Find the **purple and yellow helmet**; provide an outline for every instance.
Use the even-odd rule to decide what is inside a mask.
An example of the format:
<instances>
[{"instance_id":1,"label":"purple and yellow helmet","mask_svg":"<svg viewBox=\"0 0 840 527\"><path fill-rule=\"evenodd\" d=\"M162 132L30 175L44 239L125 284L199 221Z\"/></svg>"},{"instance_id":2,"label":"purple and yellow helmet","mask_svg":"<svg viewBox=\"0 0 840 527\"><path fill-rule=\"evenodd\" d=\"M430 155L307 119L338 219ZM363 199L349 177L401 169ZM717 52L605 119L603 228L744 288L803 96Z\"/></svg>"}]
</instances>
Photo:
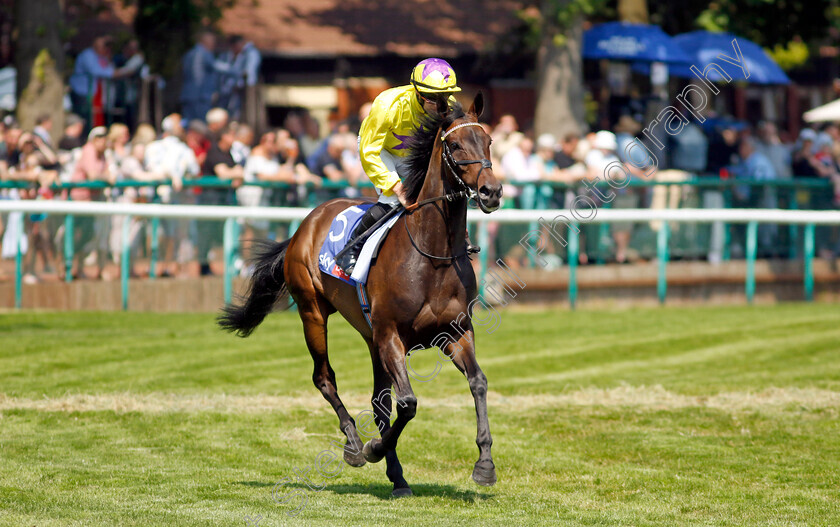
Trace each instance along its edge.
<instances>
[{"instance_id":1,"label":"purple and yellow helmet","mask_svg":"<svg viewBox=\"0 0 840 527\"><path fill-rule=\"evenodd\" d=\"M442 59L436 58L427 58L416 65L412 71L411 78L411 83L419 92L430 93L448 93L462 91L457 85L457 81L455 73L449 63Z\"/></svg>"}]
</instances>

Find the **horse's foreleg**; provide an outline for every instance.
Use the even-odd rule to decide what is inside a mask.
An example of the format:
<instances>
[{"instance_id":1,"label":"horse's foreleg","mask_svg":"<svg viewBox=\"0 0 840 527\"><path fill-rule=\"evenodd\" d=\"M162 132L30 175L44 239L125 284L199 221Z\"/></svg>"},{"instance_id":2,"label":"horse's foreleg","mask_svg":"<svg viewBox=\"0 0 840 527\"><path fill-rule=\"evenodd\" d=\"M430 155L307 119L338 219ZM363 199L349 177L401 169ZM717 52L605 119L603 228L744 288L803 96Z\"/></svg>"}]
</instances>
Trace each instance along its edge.
<instances>
[{"instance_id":1,"label":"horse's foreleg","mask_svg":"<svg viewBox=\"0 0 840 527\"><path fill-rule=\"evenodd\" d=\"M387 452L395 450L400 435L407 424L416 415L417 400L411 387L405 364L405 348L395 331L381 336L374 336L374 341L378 343L374 355L378 355L382 368L385 372L396 393L397 401L397 418L390 428L383 431L381 439L372 439L365 444L363 451L366 460L370 462L378 462L385 456Z\"/></svg>"},{"instance_id":2,"label":"horse's foreleg","mask_svg":"<svg viewBox=\"0 0 840 527\"><path fill-rule=\"evenodd\" d=\"M365 460L360 450L362 444L357 431L355 422L349 414L338 395L335 374L329 363L327 348L327 318L329 314L329 309L324 299L317 299L310 302L301 302L296 298L299 308L299 314L303 324L306 343L314 362L313 382L333 408L339 419L340 428L347 438L347 443L344 450L344 458L350 466L359 467L365 465Z\"/></svg>"},{"instance_id":3,"label":"horse's foreleg","mask_svg":"<svg viewBox=\"0 0 840 527\"><path fill-rule=\"evenodd\" d=\"M467 377L471 392L474 398L477 421L477 433L476 442L480 454L472 475L475 482L481 485L490 486L496 483L496 473L491 453L492 439L490 431L486 400L487 388L487 379L477 363L474 347L474 334L472 330L464 333L456 344L451 342L444 351L448 356L453 357L453 361L457 368Z\"/></svg>"},{"instance_id":4,"label":"horse's foreleg","mask_svg":"<svg viewBox=\"0 0 840 527\"><path fill-rule=\"evenodd\" d=\"M375 352L375 347L369 342L373 364L374 383L371 401L374 416L374 420L380 435L385 435L391 427L392 400L391 395L391 382L387 373L383 368L379 359ZM403 471L395 450L388 450L385 455L387 465L386 474L394 486L392 493L395 497L407 496L413 494L403 475Z\"/></svg>"}]
</instances>

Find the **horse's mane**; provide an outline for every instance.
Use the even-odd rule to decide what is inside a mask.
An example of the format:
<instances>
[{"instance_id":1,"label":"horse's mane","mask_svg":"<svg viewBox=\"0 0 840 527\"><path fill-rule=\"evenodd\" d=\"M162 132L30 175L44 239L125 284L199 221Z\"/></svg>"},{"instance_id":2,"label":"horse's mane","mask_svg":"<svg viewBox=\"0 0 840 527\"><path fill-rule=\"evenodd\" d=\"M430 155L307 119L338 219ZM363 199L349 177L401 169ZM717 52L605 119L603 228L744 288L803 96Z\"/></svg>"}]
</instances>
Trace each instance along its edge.
<instances>
[{"instance_id":1,"label":"horse's mane","mask_svg":"<svg viewBox=\"0 0 840 527\"><path fill-rule=\"evenodd\" d=\"M414 132L404 143L409 152L404 161L405 175L403 182L409 201L416 201L421 189L429 167L435 141L438 135L438 130L448 128L456 120L465 117L461 104L456 102L445 115L429 114L421 117L419 125Z\"/></svg>"}]
</instances>

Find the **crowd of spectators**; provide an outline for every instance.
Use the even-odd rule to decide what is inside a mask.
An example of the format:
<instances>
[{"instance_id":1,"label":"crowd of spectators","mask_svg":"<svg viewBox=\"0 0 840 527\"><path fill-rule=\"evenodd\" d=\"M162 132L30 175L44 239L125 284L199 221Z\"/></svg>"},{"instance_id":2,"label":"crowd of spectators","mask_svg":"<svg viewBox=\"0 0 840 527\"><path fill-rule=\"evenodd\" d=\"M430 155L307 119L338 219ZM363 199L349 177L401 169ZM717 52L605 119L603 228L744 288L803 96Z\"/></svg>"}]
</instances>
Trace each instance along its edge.
<instances>
[{"instance_id":1,"label":"crowd of spectators","mask_svg":"<svg viewBox=\"0 0 840 527\"><path fill-rule=\"evenodd\" d=\"M318 122L305 111L288 113L282 129L270 129L259 135L248 125L237 123L224 108L212 107L199 119L186 119L183 114L168 115L160 124L160 135L149 124L141 124L132 132L127 125L96 126L84 134L86 120L70 113L57 143L50 116L42 115L33 130L23 130L8 116L0 125L0 179L29 181L30 186L0 191L0 199L71 199L75 201L156 202L182 204L263 206L310 205L338 195L335 189L321 189L323 181L347 183L340 192L351 197L367 191L356 184L366 181L358 155L357 127L370 108L365 104L356 120L332 124L328 133L322 135ZM781 192L777 187L741 185L737 182L767 182L820 177L840 188L840 133L836 125L802 130L796 141L784 142L773 123L762 123L753 130L732 120L718 119L711 127L690 123L659 153L657 170L649 175L627 162L627 146L636 141L646 141L640 124L629 116L622 117L613 129L561 137L523 133L512 115L503 115L495 126L484 125L493 139L491 150L495 176L505 181L504 206L531 209L572 207L576 197L585 195L599 206L624 208L680 206L687 187L635 186L597 190L592 181L627 177L623 172L607 169L613 162L625 162L631 180L682 182L697 174L735 180L727 203L720 189L694 190L702 207L836 208L840 192ZM4 258L14 256L18 221L24 223L26 281L33 282L45 275L61 276L67 267L76 276L101 276L108 264L120 261L122 218L77 217L73 227L76 260L68 267L63 260L64 220L54 215L10 215L0 218ZM222 221L161 220L157 236L151 236L151 222L134 218L129 228L132 250L148 253L151 238L160 240L160 275L212 274L222 237ZM612 258L619 264L637 259L630 244L638 223L611 223L609 230ZM283 237L286 227L263 221L242 221L243 259L249 255L248 240L268 236ZM773 225L761 225L758 245L770 257L779 246L779 230ZM495 244L513 265L524 262L524 255L516 252L518 243ZM196 186L189 183L204 175L231 182L225 187ZM68 191L53 183L82 183L101 180L113 186L106 188L75 187ZM720 260L723 240L717 232L708 256L711 261ZM583 230L581 262L588 261L585 241L592 231ZM836 242L819 246L827 255L838 252ZM256 186L253 182L283 182L286 186ZM513 239L518 240L524 227L513 226ZM497 240L504 229L493 226L491 234ZM149 184L145 186L112 185L132 181Z\"/></svg>"},{"instance_id":2,"label":"crowd of spectators","mask_svg":"<svg viewBox=\"0 0 840 527\"><path fill-rule=\"evenodd\" d=\"M704 123L687 123L678 134L667 137L664 150L657 149L642 132L642 124L628 115L622 116L612 130L595 131L584 136L569 134L559 139L548 133L535 137L519 131L515 117L505 114L494 128L486 128L493 138L491 149L496 175L509 182L532 183L523 188L507 185L504 190L507 206L522 208L571 208L576 197L583 195L599 205L614 208L677 207L687 187L633 185L632 181L679 182L697 176L745 181L744 185L734 184L728 204L721 189L700 190L698 198L704 207L715 207L829 209L840 207L840 128L832 123L819 130L804 128L795 140L783 141L774 123L763 122L754 128L731 119L711 118ZM623 263L636 259L629 247L636 224L619 222L610 225L614 261ZM833 184L833 192L786 192L772 183L795 180L801 178L822 178ZM782 251L777 226L763 224L759 230L759 248L764 256L778 256ZM635 141L657 156L656 170L641 171L637 166L644 166L647 157L634 154L645 150L627 148ZM590 183L610 178L624 180L629 175L630 185L617 189L618 184L600 191ZM723 236L717 233L707 258L713 261L721 260ZM829 242L821 245L823 256L837 255L840 246ZM616 161L622 162L628 173L606 168ZM549 182L564 182L569 189L563 190ZM589 259L584 249L580 258L584 263ZM634 152L632 164L628 158L629 152ZM757 181L771 184L756 186Z\"/></svg>"},{"instance_id":3,"label":"crowd of spectators","mask_svg":"<svg viewBox=\"0 0 840 527\"><path fill-rule=\"evenodd\" d=\"M117 52L115 41L109 34L95 37L90 47L84 49L75 58L73 71L67 84L71 110L85 122L85 133L95 126L106 126L115 122L123 123L134 129L138 122L139 101L141 94L141 79L150 77L150 71L136 39L127 40ZM226 110L234 121L241 121L247 88L257 86L262 58L255 45L240 35L232 35L221 41L214 32L205 31L199 35L197 43L182 57L180 77L181 95L181 114L186 122L196 120L202 121L213 106Z\"/></svg>"},{"instance_id":4,"label":"crowd of spectators","mask_svg":"<svg viewBox=\"0 0 840 527\"><path fill-rule=\"evenodd\" d=\"M317 196L324 180L358 183L363 174L357 150L356 133L348 124L335 125L327 136L311 142L307 153L300 146L311 137L293 134L289 128L271 129L257 136L250 126L233 121L226 110L212 107L202 120L190 120L185 127L183 115L173 113L162 120L159 134L148 124L140 124L132 135L128 127L122 123L93 127L85 136L83 119L74 114L68 116L64 132L57 144L52 145L50 116L42 115L33 131L23 131L11 116L0 122L0 181L18 181L17 187L0 189L0 199L70 199L74 201L149 202L180 204L266 206L301 205L311 203L310 198L327 199L328 195ZM3 240L3 258L13 258L17 249L17 234L20 222L24 224L25 280L34 283L47 274L62 277L68 263L63 261L65 218L57 215L11 213L0 217L0 234ZM161 220L157 237L160 242L159 275L212 274L213 253L222 243L222 221ZM102 277L108 264L118 263L122 250L123 218L77 216L73 223L74 260L69 267L75 277ZM135 218L129 228L131 250L149 252L151 222ZM242 223L243 240L268 236L282 237L285 226L250 220ZM189 184L208 175L229 182L223 188ZM307 113L290 114L287 120L293 129L298 122L312 120ZM271 188L245 184L257 182L283 182ZM345 195L358 195L360 191L353 187L340 191ZM199 269L190 269L188 263L198 261ZM108 185L82 185L88 182L103 182ZM243 251L246 257L249 249L246 242Z\"/></svg>"},{"instance_id":5,"label":"crowd of spectators","mask_svg":"<svg viewBox=\"0 0 840 527\"><path fill-rule=\"evenodd\" d=\"M202 120L213 106L226 110L234 120L240 120L246 88L257 84L259 77L259 70L262 59L260 53L254 45L239 35L232 35L227 39L226 46L220 47L215 33L206 31L200 35L197 44L182 57L182 69L183 73L180 99L182 106L182 115L187 121Z\"/></svg>"}]
</instances>

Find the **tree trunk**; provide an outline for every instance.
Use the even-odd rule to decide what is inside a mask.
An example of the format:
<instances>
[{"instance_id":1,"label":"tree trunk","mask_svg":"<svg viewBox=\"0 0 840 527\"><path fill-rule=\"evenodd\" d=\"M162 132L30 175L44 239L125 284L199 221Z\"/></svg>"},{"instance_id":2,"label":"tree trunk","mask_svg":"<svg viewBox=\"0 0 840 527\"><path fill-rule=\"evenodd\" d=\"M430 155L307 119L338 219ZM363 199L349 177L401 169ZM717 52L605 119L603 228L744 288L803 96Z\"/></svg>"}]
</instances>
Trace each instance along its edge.
<instances>
[{"instance_id":1,"label":"tree trunk","mask_svg":"<svg viewBox=\"0 0 840 527\"><path fill-rule=\"evenodd\" d=\"M582 64L582 21L578 18L574 20L564 34L560 33L550 8L546 7L543 11L543 27L540 46L537 58L537 69L538 73L535 129L537 133L553 133L558 139L568 133L582 133L585 129L584 100ZM552 4L551 0L547 0L544 5Z\"/></svg>"},{"instance_id":2,"label":"tree trunk","mask_svg":"<svg viewBox=\"0 0 840 527\"><path fill-rule=\"evenodd\" d=\"M64 92L63 72L64 56L59 32L62 19L62 12L58 0L15 0L15 18L18 36L15 57L15 65L17 72L17 119L24 129L32 129L38 116L44 114L50 115L53 121L52 134L53 140L57 141L63 130L64 116L63 106Z\"/></svg>"}]
</instances>

